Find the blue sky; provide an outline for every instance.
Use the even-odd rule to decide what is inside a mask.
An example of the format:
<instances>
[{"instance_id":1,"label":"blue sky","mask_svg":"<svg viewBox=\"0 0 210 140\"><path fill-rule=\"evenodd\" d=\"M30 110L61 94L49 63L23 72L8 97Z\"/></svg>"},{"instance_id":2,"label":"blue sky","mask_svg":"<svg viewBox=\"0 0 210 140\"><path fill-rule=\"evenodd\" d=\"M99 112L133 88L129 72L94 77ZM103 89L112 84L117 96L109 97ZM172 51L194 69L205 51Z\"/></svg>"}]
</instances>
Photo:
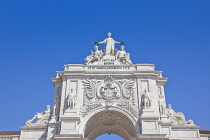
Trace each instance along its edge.
<instances>
[{"instance_id":1,"label":"blue sky","mask_svg":"<svg viewBox=\"0 0 210 140\"><path fill-rule=\"evenodd\" d=\"M6 131L19 130L19 126L23 126L28 119L31 119L36 112L42 112L47 104L53 105L53 92L54 88L50 79L56 76L56 71L61 71L64 64L83 64L86 56L90 54L90 50L93 50L94 42L104 40L107 32L112 32L115 40L125 42L125 50L131 54L131 58L134 64L138 63L143 64L147 63L156 65L156 70L163 71L163 76L169 78L165 88L167 104L171 103L175 111L184 113L187 119L193 119L195 123L203 129L210 129L210 98L210 73L209 75L210 67L210 0L199 1L193 0L132 0L128 1L122 0L108 0L104 1L92 0L64 0L60 1L50 0L42 1L44 0L0 0L0 66L1 80L0 84L1 90L0 107L1 105L0 126L0 131Z\"/></svg>"}]
</instances>

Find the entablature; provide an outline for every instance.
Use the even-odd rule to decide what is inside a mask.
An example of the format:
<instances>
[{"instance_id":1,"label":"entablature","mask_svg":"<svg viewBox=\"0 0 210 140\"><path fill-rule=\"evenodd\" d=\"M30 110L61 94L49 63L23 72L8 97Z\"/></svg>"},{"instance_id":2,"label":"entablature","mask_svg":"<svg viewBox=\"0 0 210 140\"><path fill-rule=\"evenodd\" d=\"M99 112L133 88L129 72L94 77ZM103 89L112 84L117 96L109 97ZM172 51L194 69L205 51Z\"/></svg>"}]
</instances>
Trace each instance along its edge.
<instances>
[{"instance_id":1,"label":"entablature","mask_svg":"<svg viewBox=\"0 0 210 140\"><path fill-rule=\"evenodd\" d=\"M162 75L162 71L155 71L155 66L152 64L146 64L126 65L92 65L72 64L67 64L69 65L64 65L64 71L57 71L57 75L56 78L53 78L51 79L54 85L61 83L64 78L68 78L71 77L71 78L75 77L80 78L90 76L99 77L103 77L109 75L110 75L121 78L123 77L134 78L138 78L153 79L157 81L157 84L161 85L165 85L167 78L163 78Z\"/></svg>"}]
</instances>

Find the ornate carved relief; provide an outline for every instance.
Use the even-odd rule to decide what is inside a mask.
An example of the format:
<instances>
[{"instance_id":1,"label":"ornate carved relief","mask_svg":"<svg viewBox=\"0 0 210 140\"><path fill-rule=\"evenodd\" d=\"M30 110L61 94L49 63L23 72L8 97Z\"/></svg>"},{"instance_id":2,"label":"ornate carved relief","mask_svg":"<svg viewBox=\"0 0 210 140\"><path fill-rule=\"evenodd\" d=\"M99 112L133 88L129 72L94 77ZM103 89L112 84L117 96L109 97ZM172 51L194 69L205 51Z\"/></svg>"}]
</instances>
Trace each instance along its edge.
<instances>
[{"instance_id":1,"label":"ornate carved relief","mask_svg":"<svg viewBox=\"0 0 210 140\"><path fill-rule=\"evenodd\" d=\"M98 80L99 83L96 82L96 80L89 80L87 79L82 81L84 86L85 86L85 90L84 88L85 92L85 94L88 99L91 99L95 97L97 90L98 83L99 85L100 83Z\"/></svg>"},{"instance_id":2,"label":"ornate carved relief","mask_svg":"<svg viewBox=\"0 0 210 140\"><path fill-rule=\"evenodd\" d=\"M126 80L124 79L121 81L120 82L123 88L122 89L122 94L126 99L130 99L131 96L133 92L133 88L135 81L133 80Z\"/></svg>"},{"instance_id":3,"label":"ornate carved relief","mask_svg":"<svg viewBox=\"0 0 210 140\"><path fill-rule=\"evenodd\" d=\"M120 89L119 87L111 76L107 76L109 77L106 77L103 83L99 86L98 90L99 90L97 95L99 99L109 100L110 102L110 100L113 101L115 99L119 99L120 97L119 93Z\"/></svg>"},{"instance_id":4,"label":"ornate carved relief","mask_svg":"<svg viewBox=\"0 0 210 140\"><path fill-rule=\"evenodd\" d=\"M126 99L122 99L117 101L117 106L118 106L125 109L129 111L136 117L138 117L138 109L136 105L134 104L132 105L131 101L130 101Z\"/></svg>"},{"instance_id":5,"label":"ornate carved relief","mask_svg":"<svg viewBox=\"0 0 210 140\"><path fill-rule=\"evenodd\" d=\"M134 92L134 87L135 81L132 79L128 80L126 79L114 80L112 76L107 76L103 81L101 80L87 80L89 79L83 80L84 92L83 109L82 107L81 115L84 116L89 112L90 112L94 109L101 106L118 106L123 108L129 111L135 116L137 117L138 113L138 110L136 105L132 101L134 97L135 96L131 96Z\"/></svg>"}]
</instances>

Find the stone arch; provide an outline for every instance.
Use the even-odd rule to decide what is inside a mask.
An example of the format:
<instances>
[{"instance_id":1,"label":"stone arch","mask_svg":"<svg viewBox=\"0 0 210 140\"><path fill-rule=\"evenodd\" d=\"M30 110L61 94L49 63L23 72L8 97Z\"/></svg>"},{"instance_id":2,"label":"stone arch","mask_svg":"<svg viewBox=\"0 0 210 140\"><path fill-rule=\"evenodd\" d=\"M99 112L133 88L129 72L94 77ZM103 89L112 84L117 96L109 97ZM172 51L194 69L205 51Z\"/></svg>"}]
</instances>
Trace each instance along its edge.
<instances>
[{"instance_id":1,"label":"stone arch","mask_svg":"<svg viewBox=\"0 0 210 140\"><path fill-rule=\"evenodd\" d=\"M139 127L137 119L133 117L130 113L123 109L118 107L110 107L108 108L104 107L100 107L102 108L98 108L86 116L82 121L79 129L80 133L82 133L85 138L88 138L88 140L92 140L101 135L106 133L111 134L111 133L116 134L120 136L126 140L129 139L131 139L131 137L135 137L138 132L139 134Z\"/></svg>"}]
</instances>

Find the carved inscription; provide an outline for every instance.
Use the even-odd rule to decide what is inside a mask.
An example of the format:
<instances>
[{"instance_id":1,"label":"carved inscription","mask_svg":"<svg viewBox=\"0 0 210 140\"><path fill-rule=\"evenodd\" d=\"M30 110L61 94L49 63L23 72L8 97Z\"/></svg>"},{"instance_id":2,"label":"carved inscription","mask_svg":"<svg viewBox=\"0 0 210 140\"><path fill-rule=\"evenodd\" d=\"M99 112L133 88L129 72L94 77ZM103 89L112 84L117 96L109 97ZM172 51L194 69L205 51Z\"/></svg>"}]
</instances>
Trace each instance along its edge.
<instances>
[{"instance_id":1,"label":"carved inscription","mask_svg":"<svg viewBox=\"0 0 210 140\"><path fill-rule=\"evenodd\" d=\"M88 69L129 69L133 67L125 66L89 66ZM111 62L105 62L108 63L113 63Z\"/></svg>"}]
</instances>

